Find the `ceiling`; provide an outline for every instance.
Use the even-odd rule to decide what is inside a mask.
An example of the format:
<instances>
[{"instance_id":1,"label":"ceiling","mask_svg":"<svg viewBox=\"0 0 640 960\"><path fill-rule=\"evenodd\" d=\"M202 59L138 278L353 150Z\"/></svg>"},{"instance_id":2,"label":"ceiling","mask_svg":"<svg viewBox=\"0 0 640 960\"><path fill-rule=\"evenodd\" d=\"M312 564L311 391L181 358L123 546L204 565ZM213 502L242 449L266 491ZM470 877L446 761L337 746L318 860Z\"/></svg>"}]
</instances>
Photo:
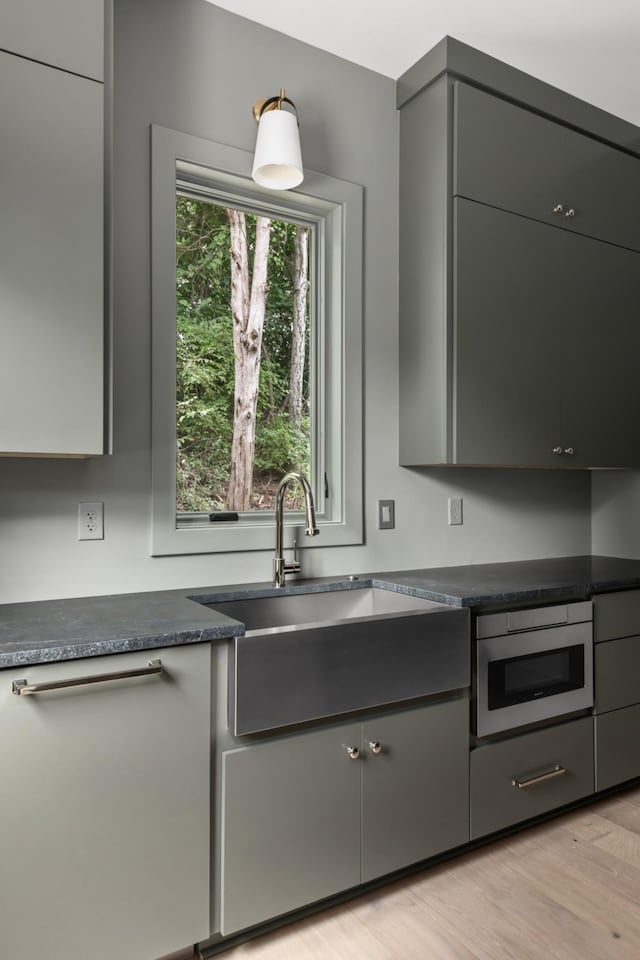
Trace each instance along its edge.
<instances>
[{"instance_id":1,"label":"ceiling","mask_svg":"<svg viewBox=\"0 0 640 960\"><path fill-rule=\"evenodd\" d=\"M442 0L318 0L304 3L299 0L208 0L219 7L269 27L389 77L395 79L446 35L452 36L579 97L640 126L640 0Z\"/></svg>"}]
</instances>

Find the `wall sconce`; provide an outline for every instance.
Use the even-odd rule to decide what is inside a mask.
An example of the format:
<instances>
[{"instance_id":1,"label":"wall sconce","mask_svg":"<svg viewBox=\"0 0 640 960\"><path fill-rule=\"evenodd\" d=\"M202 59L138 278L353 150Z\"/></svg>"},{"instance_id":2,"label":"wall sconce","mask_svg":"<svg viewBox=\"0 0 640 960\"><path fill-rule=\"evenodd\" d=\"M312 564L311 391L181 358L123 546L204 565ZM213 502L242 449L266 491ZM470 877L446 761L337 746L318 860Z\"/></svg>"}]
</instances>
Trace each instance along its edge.
<instances>
[{"instance_id":1,"label":"wall sconce","mask_svg":"<svg viewBox=\"0 0 640 960\"><path fill-rule=\"evenodd\" d=\"M304 178L299 135L297 113L295 105L285 94L285 90L281 89L278 96L259 100L253 105L253 114L258 126L252 176L259 185L276 190L284 190L292 188L300 184ZM281 108L284 102L293 108L293 113Z\"/></svg>"}]
</instances>

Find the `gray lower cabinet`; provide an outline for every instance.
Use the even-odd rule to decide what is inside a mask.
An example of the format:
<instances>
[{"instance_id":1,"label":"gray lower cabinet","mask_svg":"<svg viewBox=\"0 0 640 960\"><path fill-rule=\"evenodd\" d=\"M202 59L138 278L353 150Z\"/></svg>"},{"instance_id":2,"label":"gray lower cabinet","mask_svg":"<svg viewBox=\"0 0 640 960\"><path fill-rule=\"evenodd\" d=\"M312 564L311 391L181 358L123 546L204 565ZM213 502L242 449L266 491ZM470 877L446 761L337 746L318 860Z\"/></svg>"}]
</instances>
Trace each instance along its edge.
<instances>
[{"instance_id":1,"label":"gray lower cabinet","mask_svg":"<svg viewBox=\"0 0 640 960\"><path fill-rule=\"evenodd\" d=\"M594 712L599 715L640 703L640 686L638 680L640 676L640 634L596 643L594 652L595 694Z\"/></svg>"},{"instance_id":2,"label":"gray lower cabinet","mask_svg":"<svg viewBox=\"0 0 640 960\"><path fill-rule=\"evenodd\" d=\"M0 411L0 453L18 455L87 456L104 452L103 403L104 384L103 181L103 84L0 51L0 121L2 128L2 162L0 172Z\"/></svg>"},{"instance_id":3,"label":"gray lower cabinet","mask_svg":"<svg viewBox=\"0 0 640 960\"><path fill-rule=\"evenodd\" d=\"M362 881L369 880L463 844L469 840L468 819L469 792L468 759L469 702L465 697L409 711L368 720L363 723L362 804Z\"/></svg>"},{"instance_id":4,"label":"gray lower cabinet","mask_svg":"<svg viewBox=\"0 0 640 960\"><path fill-rule=\"evenodd\" d=\"M594 789L593 719L586 717L472 749L470 759L470 807L471 839L476 839L553 810L591 794Z\"/></svg>"},{"instance_id":5,"label":"gray lower cabinet","mask_svg":"<svg viewBox=\"0 0 640 960\"><path fill-rule=\"evenodd\" d=\"M314 902L360 882L360 764L347 753L347 747L360 748L360 724L353 723L226 751L222 757L222 813L220 911L222 935L228 935Z\"/></svg>"},{"instance_id":6,"label":"gray lower cabinet","mask_svg":"<svg viewBox=\"0 0 640 960\"><path fill-rule=\"evenodd\" d=\"M468 697L366 719L229 750L222 754L221 863L219 901L221 934L228 935L278 916L468 841Z\"/></svg>"},{"instance_id":7,"label":"gray lower cabinet","mask_svg":"<svg viewBox=\"0 0 640 960\"><path fill-rule=\"evenodd\" d=\"M605 713L594 718L595 738L595 754L596 790L604 790L640 776L640 703L635 705Z\"/></svg>"},{"instance_id":8,"label":"gray lower cabinet","mask_svg":"<svg viewBox=\"0 0 640 960\"><path fill-rule=\"evenodd\" d=\"M594 599L594 639L596 644L606 641L640 634L640 590L636 589L597 595Z\"/></svg>"},{"instance_id":9,"label":"gray lower cabinet","mask_svg":"<svg viewBox=\"0 0 640 960\"><path fill-rule=\"evenodd\" d=\"M210 752L211 748L210 645L200 644L5 670L0 673L0 919L3 960L21 960L27 954L55 960L150 960L209 937ZM102 681L18 696L12 692L14 681L30 684L76 682L88 676L101 676ZM149 660L160 660L164 672L109 680L103 678L116 672L146 669Z\"/></svg>"},{"instance_id":10,"label":"gray lower cabinet","mask_svg":"<svg viewBox=\"0 0 640 960\"><path fill-rule=\"evenodd\" d=\"M595 637L594 668L594 681L595 698L594 713L596 789L603 790L640 776L640 688L638 681L640 666L640 589L600 595L594 598L594 633Z\"/></svg>"}]
</instances>

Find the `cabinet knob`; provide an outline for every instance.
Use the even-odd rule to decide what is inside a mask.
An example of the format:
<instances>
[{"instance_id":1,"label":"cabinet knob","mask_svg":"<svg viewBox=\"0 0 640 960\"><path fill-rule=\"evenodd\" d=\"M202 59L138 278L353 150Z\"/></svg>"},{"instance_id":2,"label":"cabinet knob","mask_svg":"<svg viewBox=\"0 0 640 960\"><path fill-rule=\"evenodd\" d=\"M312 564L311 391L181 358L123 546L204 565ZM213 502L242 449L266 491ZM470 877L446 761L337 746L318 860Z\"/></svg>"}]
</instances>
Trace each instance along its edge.
<instances>
[{"instance_id":1,"label":"cabinet knob","mask_svg":"<svg viewBox=\"0 0 640 960\"><path fill-rule=\"evenodd\" d=\"M564 212L564 208L563 204L559 203L553 208L553 213L557 215L562 215Z\"/></svg>"},{"instance_id":2,"label":"cabinet knob","mask_svg":"<svg viewBox=\"0 0 640 960\"><path fill-rule=\"evenodd\" d=\"M552 452L556 455L562 455L564 451L562 447L561 446L558 446L554 447Z\"/></svg>"},{"instance_id":3,"label":"cabinet knob","mask_svg":"<svg viewBox=\"0 0 640 960\"><path fill-rule=\"evenodd\" d=\"M348 746L345 748L347 753L352 760L356 760L359 758L360 754L359 748L355 746Z\"/></svg>"},{"instance_id":4,"label":"cabinet knob","mask_svg":"<svg viewBox=\"0 0 640 960\"><path fill-rule=\"evenodd\" d=\"M369 746L372 753L376 755L382 753L382 744L378 741L369 741Z\"/></svg>"},{"instance_id":5,"label":"cabinet knob","mask_svg":"<svg viewBox=\"0 0 640 960\"><path fill-rule=\"evenodd\" d=\"M575 211L573 208L569 208L565 213L565 217L574 217L575 215Z\"/></svg>"},{"instance_id":6,"label":"cabinet knob","mask_svg":"<svg viewBox=\"0 0 640 960\"><path fill-rule=\"evenodd\" d=\"M574 454L574 448L572 447L568 447L564 449L564 454L571 456L575 455Z\"/></svg>"}]
</instances>

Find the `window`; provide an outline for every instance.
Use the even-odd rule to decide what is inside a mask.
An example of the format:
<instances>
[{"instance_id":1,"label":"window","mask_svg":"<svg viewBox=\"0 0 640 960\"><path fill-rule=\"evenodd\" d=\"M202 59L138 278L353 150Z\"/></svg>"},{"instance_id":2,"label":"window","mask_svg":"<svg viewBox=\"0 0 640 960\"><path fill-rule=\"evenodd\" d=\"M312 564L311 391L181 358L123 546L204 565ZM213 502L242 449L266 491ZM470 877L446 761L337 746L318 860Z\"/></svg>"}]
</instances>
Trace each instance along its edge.
<instances>
[{"instance_id":1,"label":"window","mask_svg":"<svg viewBox=\"0 0 640 960\"><path fill-rule=\"evenodd\" d=\"M176 463L178 520L208 520L211 513L273 510L278 484L284 474L295 468L311 479L319 509L324 486L317 476L322 394L315 390L319 371L315 293L309 269L316 243L314 225L255 214L209 197L204 198L179 185L176 203L177 404L176 419L177 440ZM299 487L290 487L287 508L304 508Z\"/></svg>"},{"instance_id":2,"label":"window","mask_svg":"<svg viewBox=\"0 0 640 960\"><path fill-rule=\"evenodd\" d=\"M152 130L152 555L273 548L273 500L279 479L290 468L302 469L312 484L321 536L308 545L326 546L362 542L362 188L308 172L302 189L283 193L263 189L250 180L251 154L155 126ZM242 396L251 397L255 385L255 437L249 474L236 454L239 368L233 329L242 309L231 282L231 249L236 268L245 270L245 283L262 289L266 267L268 292L251 332L252 360L258 359L259 374ZM296 312L303 317L304 364L293 370L291 360ZM286 523L294 525L299 504L293 489ZM303 304L293 293L301 284L306 291ZM306 245L306 271L297 261ZM215 523L231 512L239 518ZM254 407L244 411L251 422Z\"/></svg>"}]
</instances>

